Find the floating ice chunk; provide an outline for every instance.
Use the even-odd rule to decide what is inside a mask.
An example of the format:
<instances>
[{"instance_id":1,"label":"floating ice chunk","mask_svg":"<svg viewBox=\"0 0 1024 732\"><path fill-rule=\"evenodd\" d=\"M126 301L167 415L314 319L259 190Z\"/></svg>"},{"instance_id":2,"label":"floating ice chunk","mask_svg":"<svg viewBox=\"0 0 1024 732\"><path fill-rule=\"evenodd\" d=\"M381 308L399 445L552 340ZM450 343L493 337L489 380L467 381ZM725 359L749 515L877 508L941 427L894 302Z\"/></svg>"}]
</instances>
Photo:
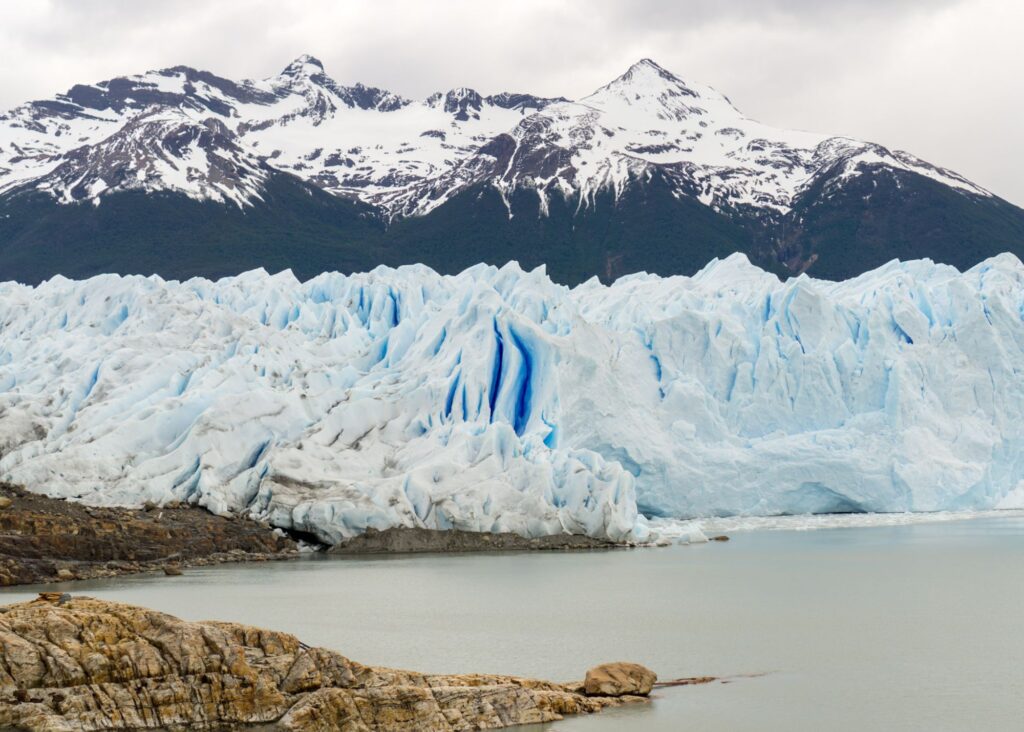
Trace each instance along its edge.
<instances>
[{"instance_id":1,"label":"floating ice chunk","mask_svg":"<svg viewBox=\"0 0 1024 732\"><path fill-rule=\"evenodd\" d=\"M701 529L699 525L694 524L685 527L678 535L677 543L683 545L708 543L709 539Z\"/></svg>"}]
</instances>

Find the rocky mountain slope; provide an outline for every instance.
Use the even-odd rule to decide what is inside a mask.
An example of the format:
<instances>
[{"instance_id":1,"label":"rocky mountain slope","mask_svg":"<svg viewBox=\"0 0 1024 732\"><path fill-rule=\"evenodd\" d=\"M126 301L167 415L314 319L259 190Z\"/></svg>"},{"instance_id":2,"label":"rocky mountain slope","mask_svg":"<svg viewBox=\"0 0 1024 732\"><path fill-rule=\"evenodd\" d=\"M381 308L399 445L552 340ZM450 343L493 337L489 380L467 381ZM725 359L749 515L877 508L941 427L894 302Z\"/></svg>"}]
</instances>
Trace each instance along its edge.
<instances>
[{"instance_id":1,"label":"rocky mountain slope","mask_svg":"<svg viewBox=\"0 0 1024 732\"><path fill-rule=\"evenodd\" d=\"M177 276L234 274L253 267L291 268L303 279L328 270L352 271L419 261L449 273L481 261L499 264L514 258L528 267L546 263L555 279L572 284L596 275L607 281L634 270L691 275L711 258L739 251L771 271L848 278L894 258L927 257L963 268L1006 250L1024 254L1024 212L956 174L904 153L854 139L772 128L748 118L713 88L683 80L645 58L618 78L578 101L507 92L488 96L461 87L411 101L384 89L336 83L314 57L302 56L270 79L237 82L183 66L74 87L52 99L30 102L0 116L0 278L34 282L57 273L80 277L107 271Z\"/></svg>"}]
</instances>

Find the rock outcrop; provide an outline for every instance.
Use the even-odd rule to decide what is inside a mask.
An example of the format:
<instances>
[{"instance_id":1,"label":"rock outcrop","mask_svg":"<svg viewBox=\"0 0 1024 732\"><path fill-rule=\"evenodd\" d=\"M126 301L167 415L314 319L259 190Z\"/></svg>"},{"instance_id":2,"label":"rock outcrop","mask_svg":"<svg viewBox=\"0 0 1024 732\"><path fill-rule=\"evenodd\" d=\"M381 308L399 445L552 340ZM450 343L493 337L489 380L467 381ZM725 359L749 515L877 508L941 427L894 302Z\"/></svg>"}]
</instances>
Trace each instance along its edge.
<instances>
[{"instance_id":1,"label":"rock outcrop","mask_svg":"<svg viewBox=\"0 0 1024 732\"><path fill-rule=\"evenodd\" d=\"M340 730L355 732L414 730L433 732L488 729L556 720L565 715L595 712L609 706L643 700L643 685L630 686L634 693L609 692L587 693L582 683L566 684L496 675L431 675L361 665L329 650L308 647L291 635L233 623L187 622L153 610L60 593L44 593L35 601L0 607L0 730L9 727L41 731L163 729L229 729L259 724L264 729L301 731ZM654 674L636 666L643 680Z\"/></svg>"},{"instance_id":2,"label":"rock outcrop","mask_svg":"<svg viewBox=\"0 0 1024 732\"><path fill-rule=\"evenodd\" d=\"M657 678L655 673L636 663L618 662L600 665L588 671L584 682L584 692L589 695L601 695L618 696L631 694L636 695L646 695L650 693Z\"/></svg>"},{"instance_id":3,"label":"rock outcrop","mask_svg":"<svg viewBox=\"0 0 1024 732\"><path fill-rule=\"evenodd\" d=\"M295 556L297 546L294 541L264 525L251 521L217 516L195 506L181 505L150 506L142 510L93 507L31 493L15 486L0 482L0 586L91 578L143 571L157 571L168 565L190 565L243 560L263 560Z\"/></svg>"}]
</instances>

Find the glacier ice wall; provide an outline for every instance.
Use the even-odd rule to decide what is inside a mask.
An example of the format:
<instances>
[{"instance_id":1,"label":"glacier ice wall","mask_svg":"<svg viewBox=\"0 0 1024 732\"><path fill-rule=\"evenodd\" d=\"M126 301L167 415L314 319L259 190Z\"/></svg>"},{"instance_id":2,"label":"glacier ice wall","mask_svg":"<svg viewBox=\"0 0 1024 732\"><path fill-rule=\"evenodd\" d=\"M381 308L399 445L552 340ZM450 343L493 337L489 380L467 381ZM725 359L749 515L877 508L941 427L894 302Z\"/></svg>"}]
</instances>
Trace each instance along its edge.
<instances>
[{"instance_id":1,"label":"glacier ice wall","mask_svg":"<svg viewBox=\"0 0 1024 732\"><path fill-rule=\"evenodd\" d=\"M593 280L572 290L552 283L541 270L479 266L449 277L418 265L354 275L325 274L301 284L289 273L252 272L217 282L103 275L80 283L58 277L37 287L0 284L0 476L42 492L100 504L188 499L219 512L239 512L334 542L370 527L409 525L542 535L566 530L615 539L643 539L646 528L639 514L674 516L964 509L1024 505L1024 264L1005 254L963 273L926 261L893 264L843 283L799 277L783 283L736 255L710 264L693 278L633 275L606 287Z\"/></svg>"}]
</instances>

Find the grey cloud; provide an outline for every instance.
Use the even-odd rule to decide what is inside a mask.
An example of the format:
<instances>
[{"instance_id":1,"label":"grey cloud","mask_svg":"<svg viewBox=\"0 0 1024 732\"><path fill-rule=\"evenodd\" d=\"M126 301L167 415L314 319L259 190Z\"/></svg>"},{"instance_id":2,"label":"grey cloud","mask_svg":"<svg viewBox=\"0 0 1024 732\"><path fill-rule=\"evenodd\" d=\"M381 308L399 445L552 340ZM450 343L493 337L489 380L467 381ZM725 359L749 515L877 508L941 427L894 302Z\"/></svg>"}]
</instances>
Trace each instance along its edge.
<instances>
[{"instance_id":1,"label":"grey cloud","mask_svg":"<svg viewBox=\"0 0 1024 732\"><path fill-rule=\"evenodd\" d=\"M876 19L913 12L934 12L948 6L957 4L958 0L734 0L726 2L719 0L691 0L687 2L667 2L663 0L635 0L628 4L611 0L594 0L593 6L600 8L602 12L614 15L622 22L655 28L667 22L685 24L701 24L726 20L739 20L761 22L776 22L785 18L809 24L828 24L855 17L872 17Z\"/></svg>"}]
</instances>

